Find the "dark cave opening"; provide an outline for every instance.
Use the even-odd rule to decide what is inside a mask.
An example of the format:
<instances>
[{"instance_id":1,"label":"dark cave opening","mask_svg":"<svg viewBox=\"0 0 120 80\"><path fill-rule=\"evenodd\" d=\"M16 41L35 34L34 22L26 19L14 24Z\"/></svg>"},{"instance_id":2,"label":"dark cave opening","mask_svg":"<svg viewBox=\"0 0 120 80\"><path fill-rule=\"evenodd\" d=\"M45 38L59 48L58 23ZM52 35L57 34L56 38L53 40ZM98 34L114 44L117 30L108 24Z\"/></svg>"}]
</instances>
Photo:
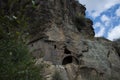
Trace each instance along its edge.
<instances>
[{"instance_id":1,"label":"dark cave opening","mask_svg":"<svg viewBox=\"0 0 120 80\"><path fill-rule=\"evenodd\" d=\"M72 63L79 64L78 58L77 60L74 56L68 56L64 58L62 62L62 65L64 65Z\"/></svg>"},{"instance_id":2,"label":"dark cave opening","mask_svg":"<svg viewBox=\"0 0 120 80\"><path fill-rule=\"evenodd\" d=\"M56 45L54 45L55 50L56 49Z\"/></svg>"},{"instance_id":3,"label":"dark cave opening","mask_svg":"<svg viewBox=\"0 0 120 80\"><path fill-rule=\"evenodd\" d=\"M62 64L63 65L65 65L73 62L72 56L68 56L64 58Z\"/></svg>"},{"instance_id":4,"label":"dark cave opening","mask_svg":"<svg viewBox=\"0 0 120 80\"><path fill-rule=\"evenodd\" d=\"M71 54L71 53L65 46L64 53L67 54Z\"/></svg>"}]
</instances>

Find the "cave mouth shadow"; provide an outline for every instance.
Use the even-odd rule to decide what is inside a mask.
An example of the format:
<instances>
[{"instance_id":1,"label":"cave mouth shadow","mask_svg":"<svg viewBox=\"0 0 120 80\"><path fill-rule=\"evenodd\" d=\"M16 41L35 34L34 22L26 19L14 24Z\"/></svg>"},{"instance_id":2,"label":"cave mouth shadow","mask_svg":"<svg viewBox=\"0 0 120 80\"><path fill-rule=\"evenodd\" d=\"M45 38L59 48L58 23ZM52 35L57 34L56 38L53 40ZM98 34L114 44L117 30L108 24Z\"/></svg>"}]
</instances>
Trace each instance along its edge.
<instances>
[{"instance_id":1,"label":"cave mouth shadow","mask_svg":"<svg viewBox=\"0 0 120 80\"><path fill-rule=\"evenodd\" d=\"M71 56L67 56L63 59L62 64L62 65L66 65L71 63L78 64L79 64L79 60L75 57L70 55Z\"/></svg>"},{"instance_id":2,"label":"cave mouth shadow","mask_svg":"<svg viewBox=\"0 0 120 80\"><path fill-rule=\"evenodd\" d=\"M71 50L70 52L65 46L64 53L67 54L71 54Z\"/></svg>"}]
</instances>

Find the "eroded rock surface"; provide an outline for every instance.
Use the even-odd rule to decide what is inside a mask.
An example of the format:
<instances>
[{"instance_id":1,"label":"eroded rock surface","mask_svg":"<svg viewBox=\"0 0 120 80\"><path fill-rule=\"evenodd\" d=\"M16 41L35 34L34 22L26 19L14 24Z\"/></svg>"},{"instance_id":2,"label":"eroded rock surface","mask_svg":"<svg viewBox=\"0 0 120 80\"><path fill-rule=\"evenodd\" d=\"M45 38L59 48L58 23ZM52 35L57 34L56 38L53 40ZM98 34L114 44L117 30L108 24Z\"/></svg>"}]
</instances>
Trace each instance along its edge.
<instances>
[{"instance_id":1,"label":"eroded rock surface","mask_svg":"<svg viewBox=\"0 0 120 80\"><path fill-rule=\"evenodd\" d=\"M94 38L94 31L92 27L93 23L90 19L85 18L85 12L86 8L76 0L35 0L36 6L37 7L35 11L33 11L33 15L35 15L33 19L33 24L29 25L31 26L31 33L30 33L32 37L30 40L29 45L30 51L37 60L38 58L37 64L41 62L41 58L44 63L50 65L45 68L45 74L44 72L45 80L52 80L52 76L56 70L59 72L63 79L64 80L120 80L119 76L120 72L120 58L119 54L114 46L113 46L111 41L101 38ZM80 16L84 17L84 18L81 23L81 20L77 21L80 22L76 25L76 17L82 17ZM77 26L76 28L77 25L79 28L78 30Z\"/></svg>"}]
</instances>

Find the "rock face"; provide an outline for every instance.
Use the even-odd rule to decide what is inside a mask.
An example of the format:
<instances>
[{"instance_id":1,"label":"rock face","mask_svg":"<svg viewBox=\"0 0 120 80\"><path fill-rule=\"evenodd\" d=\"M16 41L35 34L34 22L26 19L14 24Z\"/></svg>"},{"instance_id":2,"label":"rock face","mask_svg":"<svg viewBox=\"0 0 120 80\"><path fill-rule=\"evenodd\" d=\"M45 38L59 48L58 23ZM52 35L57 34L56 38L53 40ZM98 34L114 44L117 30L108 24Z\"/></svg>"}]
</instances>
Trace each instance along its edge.
<instances>
[{"instance_id":1,"label":"rock face","mask_svg":"<svg viewBox=\"0 0 120 80\"><path fill-rule=\"evenodd\" d=\"M120 72L120 58L119 54L114 46L113 46L111 41L106 40L102 38L94 38L94 31L92 27L93 23L90 19L85 18L85 12L86 8L76 0L35 0L36 8L37 9L30 14L35 16L34 17L32 21L32 24L30 24L31 29L30 33L32 37L31 38L29 42L29 45L30 51L37 60L38 58L37 64L42 63L40 62L50 65L46 67L44 75L45 76L45 80L54 80L53 77L52 77L56 69L60 74L60 75L63 79L64 80L120 80L119 76Z\"/></svg>"}]
</instances>

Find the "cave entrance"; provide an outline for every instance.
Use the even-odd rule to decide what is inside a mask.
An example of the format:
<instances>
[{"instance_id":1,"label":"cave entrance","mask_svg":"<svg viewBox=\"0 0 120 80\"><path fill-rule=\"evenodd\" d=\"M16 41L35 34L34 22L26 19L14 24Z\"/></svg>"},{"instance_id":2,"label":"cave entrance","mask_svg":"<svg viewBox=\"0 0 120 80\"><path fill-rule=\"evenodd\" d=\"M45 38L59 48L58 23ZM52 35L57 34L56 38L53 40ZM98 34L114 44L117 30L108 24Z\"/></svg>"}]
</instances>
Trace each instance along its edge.
<instances>
[{"instance_id":1,"label":"cave entrance","mask_svg":"<svg viewBox=\"0 0 120 80\"><path fill-rule=\"evenodd\" d=\"M65 55L66 54L71 54L71 53L66 47L64 50Z\"/></svg>"},{"instance_id":2,"label":"cave entrance","mask_svg":"<svg viewBox=\"0 0 120 80\"><path fill-rule=\"evenodd\" d=\"M64 58L62 62L62 65L64 65L72 63L79 64L79 63L78 59L73 56L68 56Z\"/></svg>"}]
</instances>

